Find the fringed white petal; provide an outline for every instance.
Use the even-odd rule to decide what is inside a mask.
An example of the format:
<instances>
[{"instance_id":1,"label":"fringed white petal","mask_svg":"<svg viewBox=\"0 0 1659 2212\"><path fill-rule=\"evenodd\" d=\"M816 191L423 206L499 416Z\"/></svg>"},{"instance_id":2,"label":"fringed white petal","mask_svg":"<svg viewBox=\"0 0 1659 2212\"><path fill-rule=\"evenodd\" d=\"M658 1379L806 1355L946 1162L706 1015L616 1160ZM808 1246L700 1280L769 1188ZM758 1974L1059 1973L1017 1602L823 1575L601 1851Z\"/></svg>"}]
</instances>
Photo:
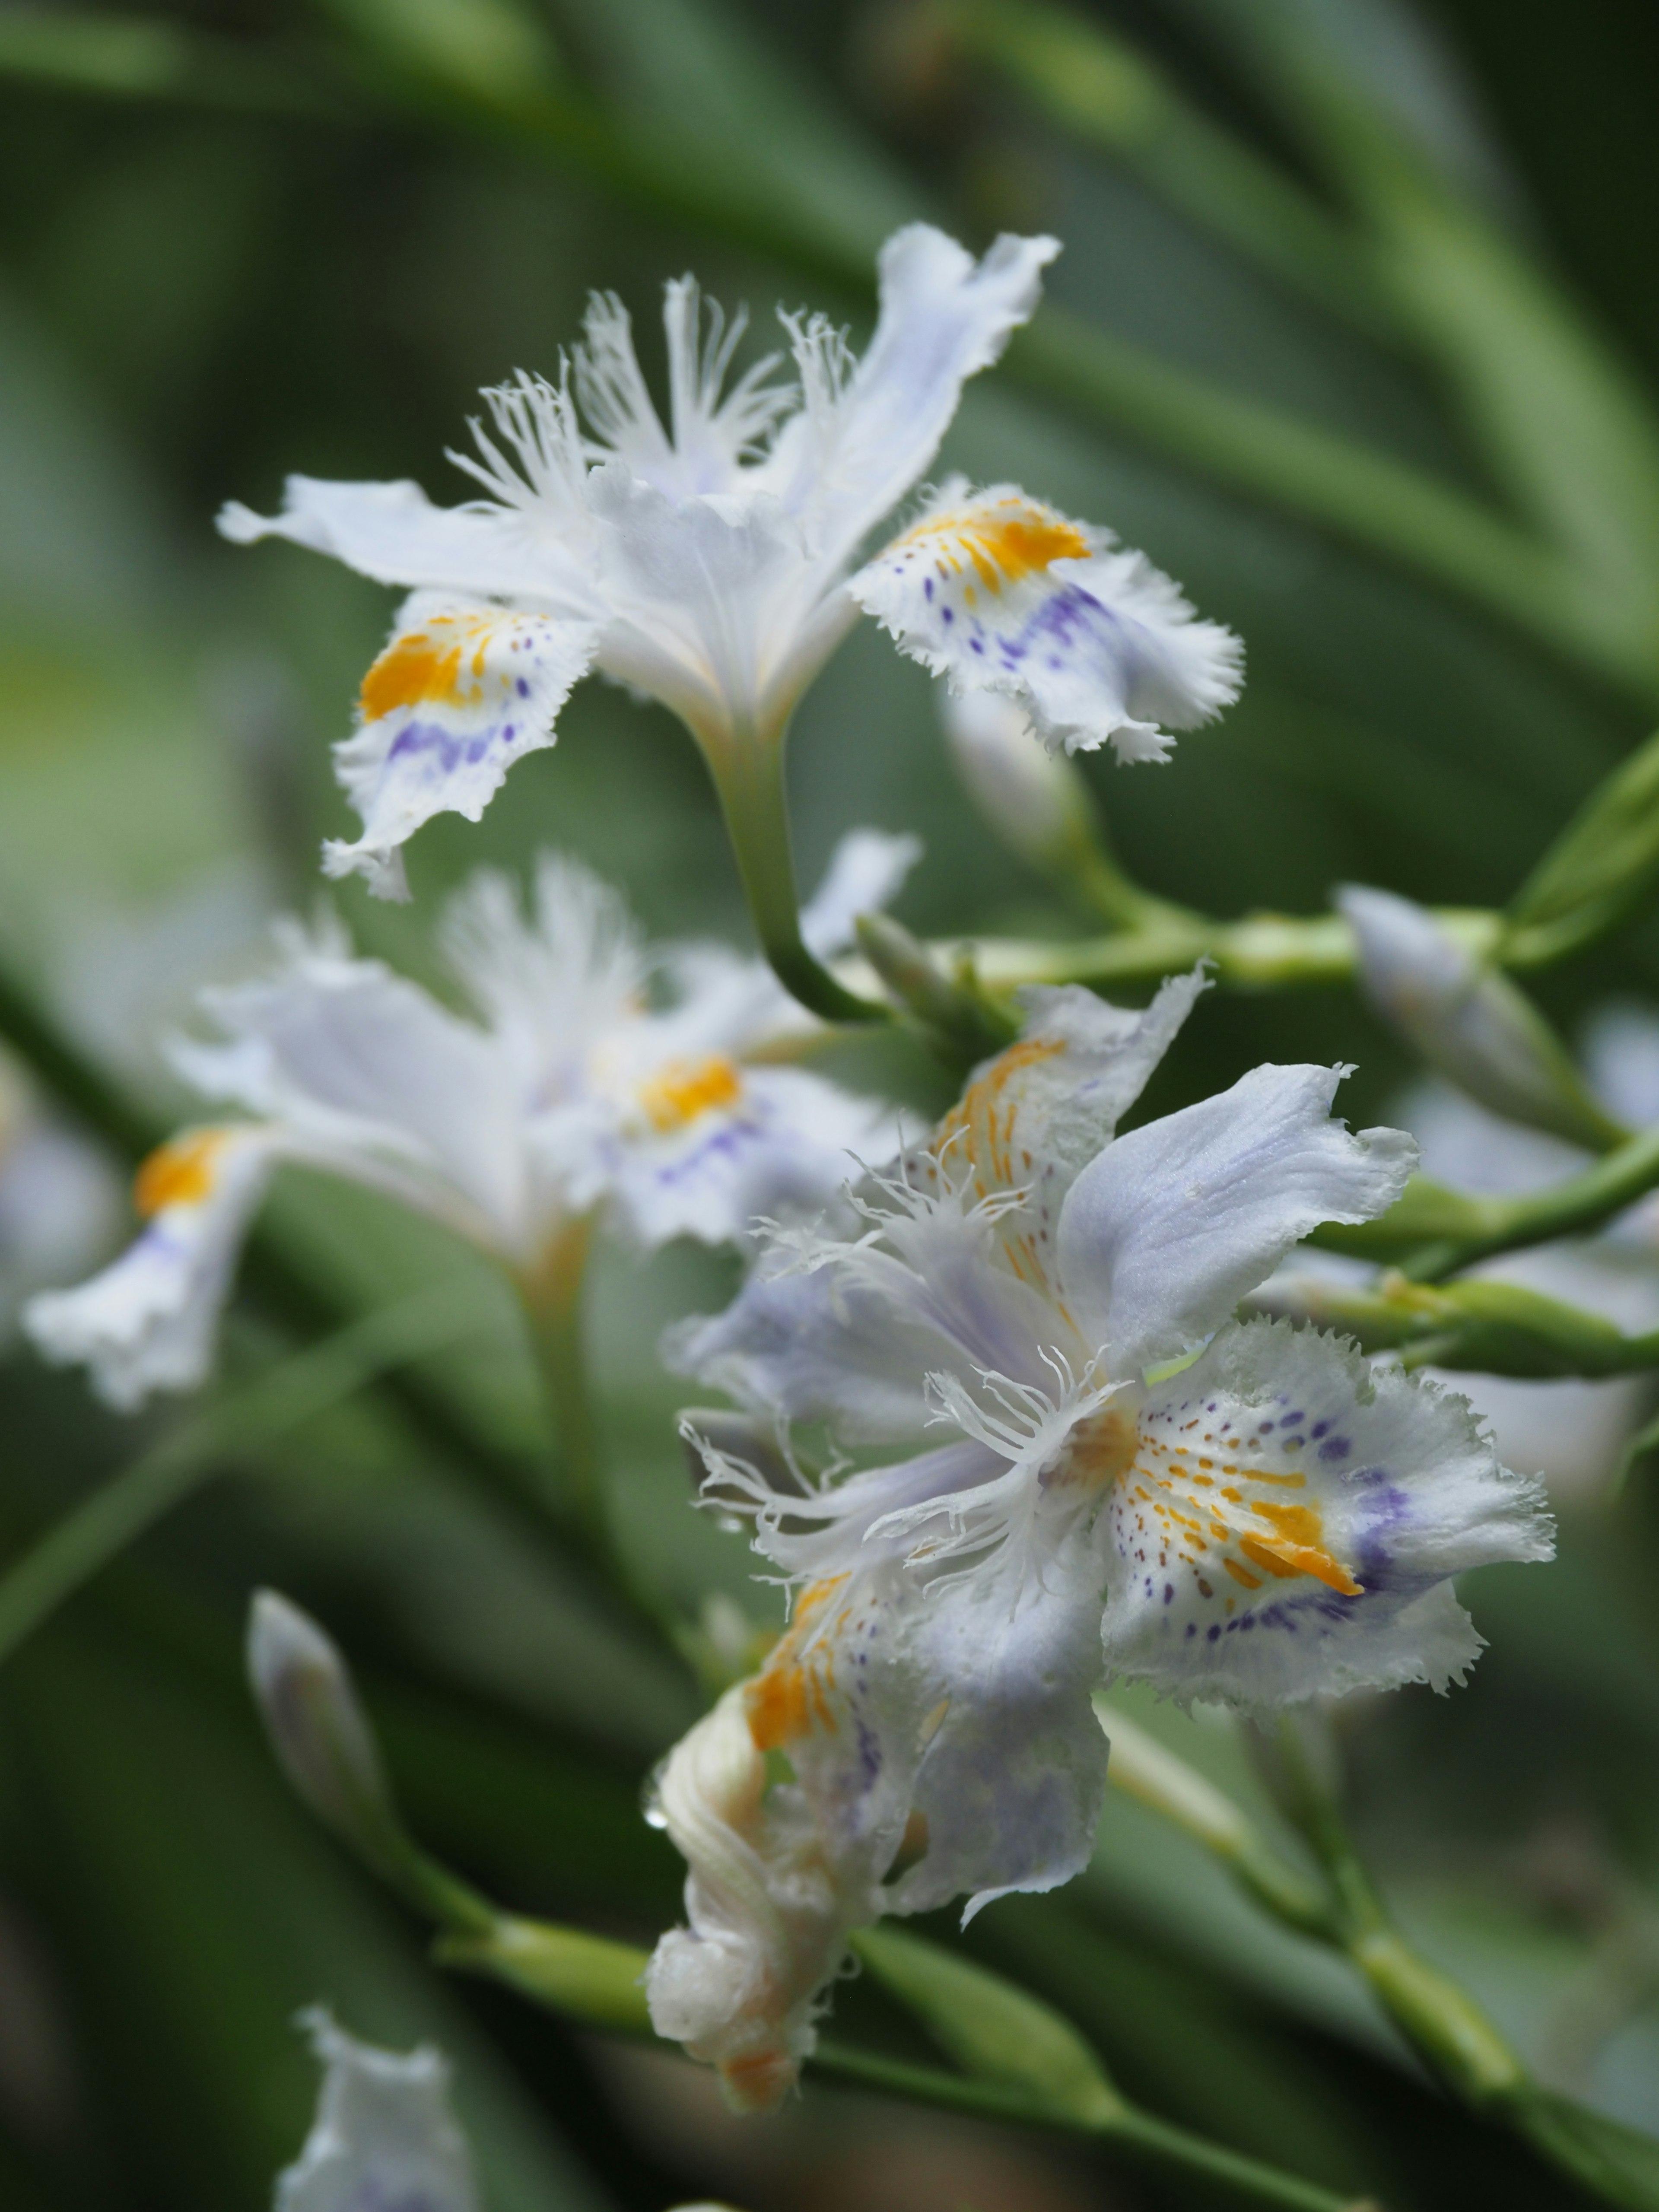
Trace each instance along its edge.
<instances>
[{"instance_id":1,"label":"fringed white petal","mask_svg":"<svg viewBox=\"0 0 1659 2212\"><path fill-rule=\"evenodd\" d=\"M360 839L326 843L324 870L332 877L362 872L379 896L404 896L400 848L416 830L439 812L453 811L476 822L515 762L554 743L556 719L574 683L592 665L599 635L594 624L451 599L440 593L416 593L401 611L389 643L364 680L356 733L335 747L336 775L364 823Z\"/></svg>"},{"instance_id":2,"label":"fringed white petal","mask_svg":"<svg viewBox=\"0 0 1659 2212\"><path fill-rule=\"evenodd\" d=\"M848 587L858 604L894 636L903 650L963 693L988 690L1018 702L1048 746L1087 750L1110 740L1122 760L1164 760L1169 752L1168 730L1189 730L1212 720L1239 695L1243 653L1238 640L1221 625L1197 619L1176 586L1137 552L1113 551L1110 533L1072 520L1007 484L975 494L958 477L946 484L919 520L858 573Z\"/></svg>"},{"instance_id":3,"label":"fringed white petal","mask_svg":"<svg viewBox=\"0 0 1659 2212\"><path fill-rule=\"evenodd\" d=\"M1398 1197L1416 1161L1416 1146L1404 1132L1379 1128L1352 1136L1329 1113L1343 1068L1263 1066L1249 1073L1227 1091L1120 1137L1077 1177L1060 1213L1056 1242L1064 1296L1087 1339L1107 1348L1113 1372L1127 1376L1191 1350L1223 1322L1240 1298L1273 1272L1287 1250L1322 1221L1353 1222L1374 1218Z\"/></svg>"},{"instance_id":4,"label":"fringed white petal","mask_svg":"<svg viewBox=\"0 0 1659 2212\"><path fill-rule=\"evenodd\" d=\"M204 1127L186 1132L152 1155L140 1173L135 1196L147 1223L137 1241L108 1268L74 1290L40 1293L24 1308L23 1328L39 1351L55 1364L85 1364L98 1395L118 1409L130 1412L156 1390L184 1391L199 1387L211 1370L220 1317L247 1226L262 1200L275 1159L287 1146L285 1133L271 1126Z\"/></svg>"},{"instance_id":5,"label":"fringed white petal","mask_svg":"<svg viewBox=\"0 0 1659 2212\"><path fill-rule=\"evenodd\" d=\"M980 262L936 228L914 223L889 239L879 258L880 308L876 330L864 359L854 364L837 331L820 317L789 323L804 392L804 409L779 441L767 474L787 510L805 520L821 561L838 565L928 469L957 406L964 380L997 361L1010 336L1036 310L1043 268L1060 250L1054 239L1000 236Z\"/></svg>"},{"instance_id":6,"label":"fringed white petal","mask_svg":"<svg viewBox=\"0 0 1659 2212\"><path fill-rule=\"evenodd\" d=\"M1103 1637L1111 1671L1148 1680L1174 1694L1265 1708L1358 1687L1461 1680L1481 1643L1451 1592L1450 1577L1480 1565L1548 1559L1554 1549L1540 1486L1503 1468L1465 1399L1433 1383L1369 1364L1350 1345L1276 1321L1228 1327L1198 1362L1148 1393L1134 1464L1115 1487L1109 1509L1112 1577Z\"/></svg>"}]
</instances>

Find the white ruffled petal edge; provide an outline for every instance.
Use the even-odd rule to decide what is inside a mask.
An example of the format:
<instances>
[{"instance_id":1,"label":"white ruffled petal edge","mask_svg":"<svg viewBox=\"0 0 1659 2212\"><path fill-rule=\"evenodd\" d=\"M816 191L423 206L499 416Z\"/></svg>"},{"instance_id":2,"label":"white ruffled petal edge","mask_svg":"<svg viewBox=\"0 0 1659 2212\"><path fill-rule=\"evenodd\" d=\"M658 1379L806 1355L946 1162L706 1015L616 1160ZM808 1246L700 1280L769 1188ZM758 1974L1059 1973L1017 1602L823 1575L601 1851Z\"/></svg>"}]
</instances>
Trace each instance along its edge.
<instances>
[{"instance_id":1,"label":"white ruffled petal edge","mask_svg":"<svg viewBox=\"0 0 1659 2212\"><path fill-rule=\"evenodd\" d=\"M148 1182L151 1215L137 1240L112 1266L76 1289L40 1294L24 1308L23 1326L33 1344L52 1364L85 1363L98 1395L122 1412L133 1409L155 1390L190 1391L205 1381L212 1364L221 1310L228 1292L242 1239L283 1146L283 1133L273 1127L248 1126L190 1130L154 1155L139 1178L141 1206Z\"/></svg>"},{"instance_id":2,"label":"white ruffled petal edge","mask_svg":"<svg viewBox=\"0 0 1659 2212\"><path fill-rule=\"evenodd\" d=\"M1164 760L1170 747L1166 730L1188 730L1210 720L1239 696L1243 647L1230 630L1197 617L1176 586L1138 552L1114 550L1110 532L1075 522L1009 484L973 493L963 478L950 479L921 516L853 578L848 589L903 649L959 692L993 690L1018 702L1050 749L1091 750L1110 741L1122 761Z\"/></svg>"},{"instance_id":3,"label":"white ruffled petal edge","mask_svg":"<svg viewBox=\"0 0 1659 2212\"><path fill-rule=\"evenodd\" d=\"M1227 1327L1197 1362L1148 1392L1134 1467L1116 1485L1107 1508L1112 1574L1102 1635L1108 1672L1147 1680L1184 1700L1206 1698L1260 1710L1359 1688L1461 1680L1482 1644L1452 1590L1450 1577L1481 1565L1549 1559L1554 1547L1540 1485L1503 1468L1467 1400L1430 1382L1370 1365L1351 1343L1266 1319Z\"/></svg>"}]
</instances>

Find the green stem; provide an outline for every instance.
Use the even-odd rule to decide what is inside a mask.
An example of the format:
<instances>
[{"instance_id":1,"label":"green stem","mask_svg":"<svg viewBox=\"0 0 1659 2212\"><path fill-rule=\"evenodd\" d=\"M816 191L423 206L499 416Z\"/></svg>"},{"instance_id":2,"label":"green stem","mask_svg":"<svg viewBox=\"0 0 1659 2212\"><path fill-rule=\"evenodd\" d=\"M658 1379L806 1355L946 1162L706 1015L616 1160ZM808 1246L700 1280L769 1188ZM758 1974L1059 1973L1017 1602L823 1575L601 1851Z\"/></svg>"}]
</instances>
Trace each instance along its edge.
<instances>
[{"instance_id":1,"label":"green stem","mask_svg":"<svg viewBox=\"0 0 1659 2212\"><path fill-rule=\"evenodd\" d=\"M696 733L714 779L753 922L765 956L779 979L799 1003L827 1021L865 1024L890 1021L890 1009L848 990L812 954L801 939L784 772L785 728L766 732L751 728L733 732Z\"/></svg>"},{"instance_id":2,"label":"green stem","mask_svg":"<svg viewBox=\"0 0 1659 2212\"><path fill-rule=\"evenodd\" d=\"M1309 1277L1296 1286L1294 1296L1247 1300L1249 1308L1353 1335L1367 1352L1398 1350L1407 1369L1431 1365L1532 1379L1610 1376L1659 1367L1659 1331L1629 1336L1604 1317L1515 1285L1480 1277L1432 1287L1391 1269L1373 1287L1351 1288Z\"/></svg>"},{"instance_id":3,"label":"green stem","mask_svg":"<svg viewBox=\"0 0 1659 2212\"><path fill-rule=\"evenodd\" d=\"M226 1466L238 1450L258 1450L340 1403L398 1364L419 1358L479 1325L476 1306L448 1285L387 1308L268 1370L255 1382L201 1413L137 1459L63 1518L0 1578L0 1663L130 1544Z\"/></svg>"},{"instance_id":4,"label":"green stem","mask_svg":"<svg viewBox=\"0 0 1659 2212\"><path fill-rule=\"evenodd\" d=\"M553 1435L557 1477L556 1504L580 1534L584 1544L594 1554L610 1562L614 1549L584 1337L582 1308L586 1266L592 1242L592 1214L569 1220L552 1237L534 1267L516 1277L544 1388L544 1398Z\"/></svg>"},{"instance_id":5,"label":"green stem","mask_svg":"<svg viewBox=\"0 0 1659 2212\"><path fill-rule=\"evenodd\" d=\"M1577 1173L1541 1191L1515 1197L1470 1196L1444 1188L1423 1177L1413 1177L1401 1200L1372 1223L1322 1227L1315 1238L1323 1247L1380 1263L1397 1263L1411 1281L1431 1283L1510 1250L1593 1231L1659 1186L1659 1127L1639 1133Z\"/></svg>"},{"instance_id":6,"label":"green stem","mask_svg":"<svg viewBox=\"0 0 1659 2212\"><path fill-rule=\"evenodd\" d=\"M1310 1750L1304 1719L1285 1719L1279 1731L1275 1747L1285 1783L1285 1805L1326 1872L1338 1907L1334 1939L1364 1977L1386 2012L1449 2088L1477 2111L1500 2112L1531 2087L1526 2069L1493 2024L1456 1984L1416 1954L1395 1928L1351 1838L1333 1787L1316 1751Z\"/></svg>"},{"instance_id":7,"label":"green stem","mask_svg":"<svg viewBox=\"0 0 1659 2212\"><path fill-rule=\"evenodd\" d=\"M1206 2185L1216 2196L1244 2205L1280 2208L1280 2212L1364 2212L1355 2201L1234 2152L1126 2105L1110 2120L1092 2123L1054 2111L1025 2091L890 2058L829 2039L821 2041L810 2063L814 2070L854 2081L915 2101L1033 2126L1059 2129L1103 2142L1127 2164L1148 2173Z\"/></svg>"}]
</instances>

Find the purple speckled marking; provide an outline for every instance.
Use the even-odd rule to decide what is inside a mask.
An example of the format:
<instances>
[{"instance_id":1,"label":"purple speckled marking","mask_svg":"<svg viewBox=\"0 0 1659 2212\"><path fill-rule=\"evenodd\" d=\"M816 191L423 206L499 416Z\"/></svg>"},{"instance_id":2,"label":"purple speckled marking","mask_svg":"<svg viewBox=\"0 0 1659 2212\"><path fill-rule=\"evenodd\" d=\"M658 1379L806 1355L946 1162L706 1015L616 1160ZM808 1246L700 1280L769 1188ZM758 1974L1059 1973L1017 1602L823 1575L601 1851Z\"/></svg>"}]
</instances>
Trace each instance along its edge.
<instances>
[{"instance_id":1,"label":"purple speckled marking","mask_svg":"<svg viewBox=\"0 0 1659 2212\"><path fill-rule=\"evenodd\" d=\"M436 724L412 720L401 729L387 750L387 763L428 756L441 774L448 775L462 765L476 765L499 744L510 744L516 733L514 725L489 729L468 738Z\"/></svg>"},{"instance_id":2,"label":"purple speckled marking","mask_svg":"<svg viewBox=\"0 0 1659 2212\"><path fill-rule=\"evenodd\" d=\"M1333 1464L1347 1456L1352 1448L1350 1440L1345 1437L1338 1435L1330 1437L1320 1445L1318 1455L1322 1462Z\"/></svg>"}]
</instances>

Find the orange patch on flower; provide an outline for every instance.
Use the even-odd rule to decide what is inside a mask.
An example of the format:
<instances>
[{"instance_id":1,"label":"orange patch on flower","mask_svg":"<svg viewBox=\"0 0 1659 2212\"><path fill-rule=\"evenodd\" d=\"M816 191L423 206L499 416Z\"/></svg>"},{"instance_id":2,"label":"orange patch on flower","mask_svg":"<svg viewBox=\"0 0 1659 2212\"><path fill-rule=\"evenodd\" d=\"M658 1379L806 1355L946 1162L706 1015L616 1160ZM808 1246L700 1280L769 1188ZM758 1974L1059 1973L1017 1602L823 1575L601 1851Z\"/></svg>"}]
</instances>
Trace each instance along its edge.
<instances>
[{"instance_id":1,"label":"orange patch on flower","mask_svg":"<svg viewBox=\"0 0 1659 2212\"><path fill-rule=\"evenodd\" d=\"M817 1617L847 1578L844 1574L811 1584L801 1595L791 1627L775 1646L762 1672L744 1690L744 1705L752 1742L761 1753L780 1749L819 1726L833 1734L836 1724L826 1694L835 1685L833 1651Z\"/></svg>"},{"instance_id":2,"label":"orange patch on flower","mask_svg":"<svg viewBox=\"0 0 1659 2212\"><path fill-rule=\"evenodd\" d=\"M134 1205L141 1218L148 1219L168 1206L201 1204L211 1193L217 1180L219 1159L229 1139L229 1133L217 1128L192 1132L162 1144L140 1164L133 1186Z\"/></svg>"},{"instance_id":3,"label":"orange patch on flower","mask_svg":"<svg viewBox=\"0 0 1659 2212\"><path fill-rule=\"evenodd\" d=\"M1363 1594L1363 1585L1322 1546L1322 1522L1317 1513L1307 1507L1255 1503L1253 1510L1273 1525L1276 1533L1269 1538L1251 1534L1240 1539L1239 1550L1273 1575L1284 1577L1297 1574L1309 1574L1340 1594L1353 1597Z\"/></svg>"},{"instance_id":4,"label":"orange patch on flower","mask_svg":"<svg viewBox=\"0 0 1659 2212\"><path fill-rule=\"evenodd\" d=\"M953 554L965 556L973 565L981 585L995 594L1006 585L1045 571L1058 559L1087 559L1092 549L1079 528L1039 505L1008 501L988 508L969 508L945 514L921 525L908 534L907 543L935 543L948 559ZM959 571L961 560L956 557L949 564Z\"/></svg>"},{"instance_id":5,"label":"orange patch on flower","mask_svg":"<svg viewBox=\"0 0 1659 2212\"><path fill-rule=\"evenodd\" d=\"M640 1104L655 1129L664 1133L690 1125L708 1112L736 1105L742 1094L742 1080L736 1065L725 1055L713 1054L695 1062L673 1062L641 1088Z\"/></svg>"}]
</instances>

